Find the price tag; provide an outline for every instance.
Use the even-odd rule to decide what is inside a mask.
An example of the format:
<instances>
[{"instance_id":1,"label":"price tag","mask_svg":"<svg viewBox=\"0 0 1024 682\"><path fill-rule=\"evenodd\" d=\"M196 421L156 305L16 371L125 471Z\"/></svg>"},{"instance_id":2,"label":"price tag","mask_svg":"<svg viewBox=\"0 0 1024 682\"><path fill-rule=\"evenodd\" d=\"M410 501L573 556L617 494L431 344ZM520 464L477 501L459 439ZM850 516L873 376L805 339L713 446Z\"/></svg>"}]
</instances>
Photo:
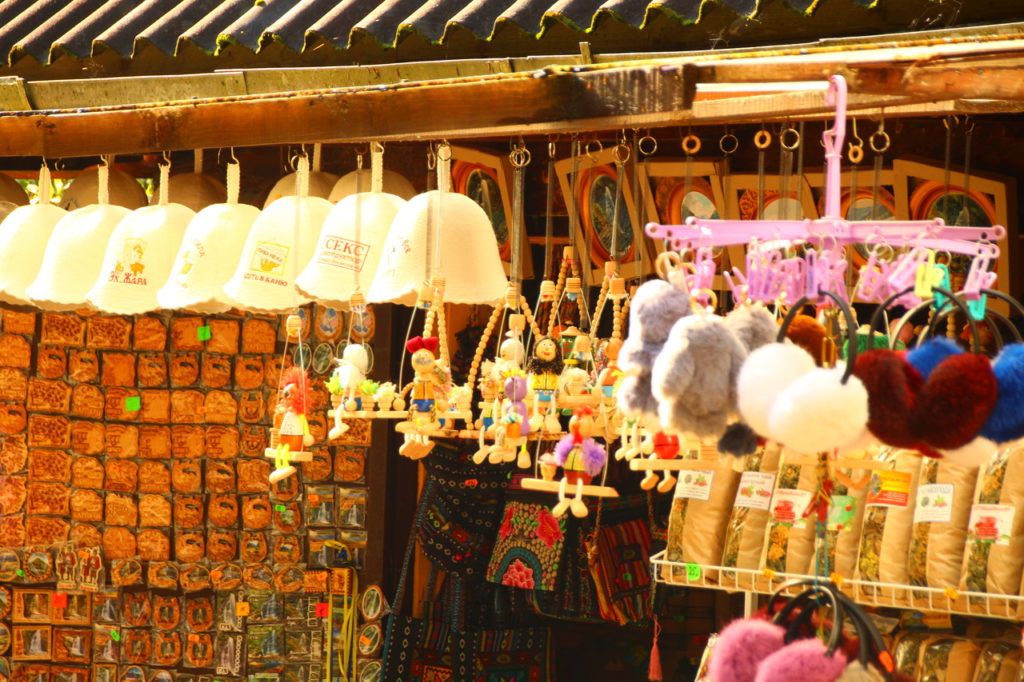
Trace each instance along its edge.
<instances>
[{"instance_id":1,"label":"price tag","mask_svg":"<svg viewBox=\"0 0 1024 682\"><path fill-rule=\"evenodd\" d=\"M138 396L130 396L125 398L125 407L126 411L132 412L141 410L141 398Z\"/></svg>"},{"instance_id":2,"label":"price tag","mask_svg":"<svg viewBox=\"0 0 1024 682\"><path fill-rule=\"evenodd\" d=\"M20 577L24 577L25 574L24 571L25 570L19 569L17 571L17 576Z\"/></svg>"},{"instance_id":3,"label":"price tag","mask_svg":"<svg viewBox=\"0 0 1024 682\"><path fill-rule=\"evenodd\" d=\"M193 634L188 634L187 638L189 642L195 643L200 641L200 638L198 634L191 633Z\"/></svg>"},{"instance_id":4,"label":"price tag","mask_svg":"<svg viewBox=\"0 0 1024 682\"><path fill-rule=\"evenodd\" d=\"M235 606L235 615L238 617L245 617L250 615L251 608L249 602L237 602Z\"/></svg>"},{"instance_id":5,"label":"price tag","mask_svg":"<svg viewBox=\"0 0 1024 682\"><path fill-rule=\"evenodd\" d=\"M287 511L287 509L285 505L280 504L276 504L275 506L274 504L274 510L278 512L283 512Z\"/></svg>"},{"instance_id":6,"label":"price tag","mask_svg":"<svg viewBox=\"0 0 1024 682\"><path fill-rule=\"evenodd\" d=\"M119 642L121 638L118 630L114 629L115 630L111 630L110 635L112 639L116 642Z\"/></svg>"},{"instance_id":7,"label":"price tag","mask_svg":"<svg viewBox=\"0 0 1024 682\"><path fill-rule=\"evenodd\" d=\"M329 615L329 604L325 602L317 602L315 606L315 613L316 617L325 618Z\"/></svg>"},{"instance_id":8,"label":"price tag","mask_svg":"<svg viewBox=\"0 0 1024 682\"><path fill-rule=\"evenodd\" d=\"M58 608L66 608L68 603L68 596L66 593L54 592L52 599L52 603L53 607Z\"/></svg>"},{"instance_id":9,"label":"price tag","mask_svg":"<svg viewBox=\"0 0 1024 682\"><path fill-rule=\"evenodd\" d=\"M203 341L210 340L212 336L211 327L208 325L197 327L197 336L198 340Z\"/></svg>"},{"instance_id":10,"label":"price tag","mask_svg":"<svg viewBox=\"0 0 1024 682\"><path fill-rule=\"evenodd\" d=\"M701 569L700 565L693 563L687 562L686 567L687 581L698 581L701 577Z\"/></svg>"}]
</instances>

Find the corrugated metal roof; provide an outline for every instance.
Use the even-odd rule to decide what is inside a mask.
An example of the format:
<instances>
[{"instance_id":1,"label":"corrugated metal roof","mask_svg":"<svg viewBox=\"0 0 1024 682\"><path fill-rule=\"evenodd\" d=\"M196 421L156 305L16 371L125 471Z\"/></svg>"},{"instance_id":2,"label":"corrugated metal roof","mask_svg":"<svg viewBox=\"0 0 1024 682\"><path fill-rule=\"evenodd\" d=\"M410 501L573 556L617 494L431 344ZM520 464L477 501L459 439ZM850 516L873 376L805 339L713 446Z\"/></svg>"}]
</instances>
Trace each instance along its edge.
<instances>
[{"instance_id":1,"label":"corrugated metal roof","mask_svg":"<svg viewBox=\"0 0 1024 682\"><path fill-rule=\"evenodd\" d=\"M612 51L690 48L682 31L699 23L723 28L712 37L727 44L736 21L771 13L773 28L765 34L774 40L794 29L785 18L842 11L835 17L856 16L858 21L832 21L832 36L874 24L881 28L906 27L923 8L940 7L938 22L949 24L959 19L960 9L951 17L940 16L949 3L924 0L618 0L284 0L3 0L0 4L0 73L44 77L111 75L118 71L139 74L175 71L174 61L191 55L190 71L228 68L244 62L276 66L337 64L489 56L515 45L515 56L552 53L544 41L556 33L563 48L576 40L595 40L595 48ZM73 63L57 74L61 61ZM208 60L197 70L194 60ZM502 37L497 47L487 47Z\"/></svg>"}]
</instances>

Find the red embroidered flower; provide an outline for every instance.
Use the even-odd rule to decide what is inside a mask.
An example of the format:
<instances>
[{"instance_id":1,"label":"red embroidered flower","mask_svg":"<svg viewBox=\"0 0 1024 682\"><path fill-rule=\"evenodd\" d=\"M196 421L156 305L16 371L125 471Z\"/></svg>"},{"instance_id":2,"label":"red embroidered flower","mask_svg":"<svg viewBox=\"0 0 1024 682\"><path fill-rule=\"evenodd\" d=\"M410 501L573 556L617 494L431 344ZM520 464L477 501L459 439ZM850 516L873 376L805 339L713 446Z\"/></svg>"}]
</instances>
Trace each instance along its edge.
<instances>
[{"instance_id":1,"label":"red embroidered flower","mask_svg":"<svg viewBox=\"0 0 1024 682\"><path fill-rule=\"evenodd\" d=\"M533 589L535 586L535 582L532 569L526 565L519 559L515 559L507 568L502 579L502 584L504 585L526 589Z\"/></svg>"},{"instance_id":2,"label":"red embroidered flower","mask_svg":"<svg viewBox=\"0 0 1024 682\"><path fill-rule=\"evenodd\" d=\"M536 530L536 536L544 542L550 550L564 535L559 526L559 522L550 512L547 508L543 508L538 515L538 524Z\"/></svg>"},{"instance_id":3,"label":"red embroidered flower","mask_svg":"<svg viewBox=\"0 0 1024 682\"><path fill-rule=\"evenodd\" d=\"M500 527L500 537L503 541L512 533L512 519L514 510L510 506L506 511L504 519Z\"/></svg>"}]
</instances>

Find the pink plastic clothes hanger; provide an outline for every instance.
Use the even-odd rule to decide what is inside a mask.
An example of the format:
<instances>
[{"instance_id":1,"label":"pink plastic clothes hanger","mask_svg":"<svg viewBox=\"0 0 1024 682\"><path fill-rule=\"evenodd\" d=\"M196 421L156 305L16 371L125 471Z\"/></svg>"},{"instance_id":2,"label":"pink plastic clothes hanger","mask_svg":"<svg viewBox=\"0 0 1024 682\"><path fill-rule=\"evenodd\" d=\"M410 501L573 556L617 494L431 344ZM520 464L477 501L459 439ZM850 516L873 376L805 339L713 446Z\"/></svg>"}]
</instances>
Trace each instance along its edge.
<instances>
[{"instance_id":1,"label":"pink plastic clothes hanger","mask_svg":"<svg viewBox=\"0 0 1024 682\"><path fill-rule=\"evenodd\" d=\"M988 242L1002 240L1007 233L1003 226L979 227L948 226L941 218L925 221L848 221L839 215L841 192L841 152L845 134L847 95L847 82L841 75L833 75L825 95L825 102L835 107L834 125L823 133L826 166L825 215L820 219L755 221L708 219L691 216L681 225L648 224L644 230L652 239L665 239L674 250L693 245L704 247L741 245L755 239L770 241L780 240L818 244L825 238L834 239L837 246L882 239L898 241L914 246L921 240L928 240L928 247L960 253L969 248L959 241Z\"/></svg>"}]
</instances>

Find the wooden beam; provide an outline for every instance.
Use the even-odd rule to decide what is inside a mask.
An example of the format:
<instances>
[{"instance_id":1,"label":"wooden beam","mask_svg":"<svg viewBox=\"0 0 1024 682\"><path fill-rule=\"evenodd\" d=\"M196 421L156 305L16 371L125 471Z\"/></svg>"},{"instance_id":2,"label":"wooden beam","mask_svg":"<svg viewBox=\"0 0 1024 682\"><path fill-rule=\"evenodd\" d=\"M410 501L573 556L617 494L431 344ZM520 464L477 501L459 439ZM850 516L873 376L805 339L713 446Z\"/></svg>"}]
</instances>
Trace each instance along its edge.
<instances>
[{"instance_id":1,"label":"wooden beam","mask_svg":"<svg viewBox=\"0 0 1024 682\"><path fill-rule=\"evenodd\" d=\"M569 128L576 120L603 121L611 128L627 127L639 114L677 116L691 105L695 87L688 65L650 65L584 69L557 67L528 73L376 87L341 88L324 91L230 97L209 100L39 113L11 113L0 116L0 156L46 156L52 158L184 149L350 140L481 136L481 131L505 131L511 135L534 125Z\"/></svg>"}]
</instances>

